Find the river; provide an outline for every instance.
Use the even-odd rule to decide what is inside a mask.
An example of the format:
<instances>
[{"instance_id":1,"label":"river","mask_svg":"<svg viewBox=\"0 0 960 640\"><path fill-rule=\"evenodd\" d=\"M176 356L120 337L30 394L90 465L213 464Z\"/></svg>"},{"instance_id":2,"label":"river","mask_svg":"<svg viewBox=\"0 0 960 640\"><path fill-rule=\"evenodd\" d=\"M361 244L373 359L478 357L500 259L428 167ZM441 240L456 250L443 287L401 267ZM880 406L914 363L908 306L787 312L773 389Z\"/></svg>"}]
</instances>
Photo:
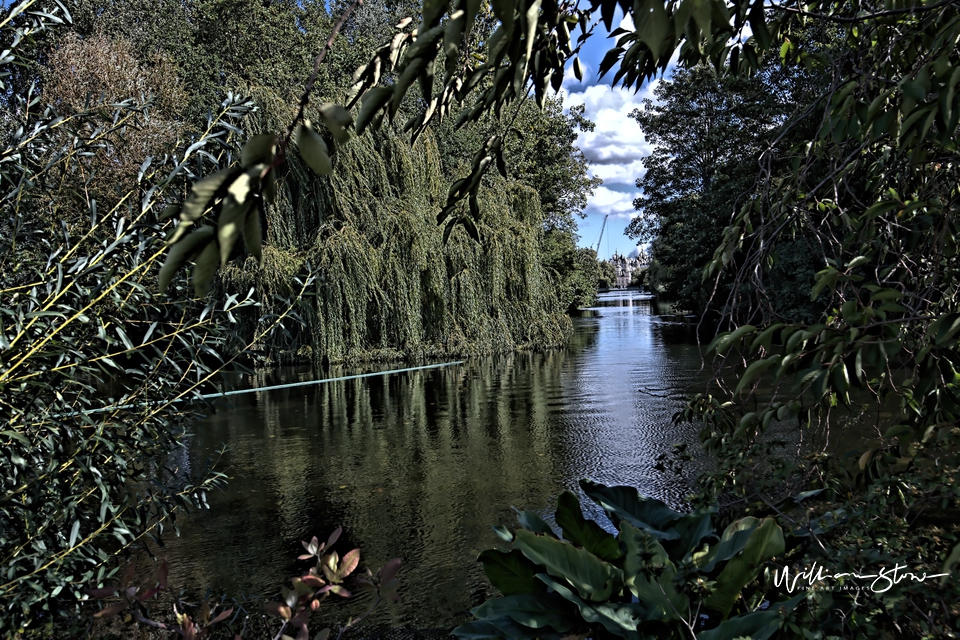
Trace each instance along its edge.
<instances>
[{"instance_id":1,"label":"river","mask_svg":"<svg viewBox=\"0 0 960 640\"><path fill-rule=\"evenodd\" d=\"M475 556L500 542L489 525L516 525L511 507L534 510L550 523L558 494L585 476L608 484L628 484L678 507L688 489L683 481L655 469L656 455L670 451L674 443L695 441L694 430L675 427L670 420L701 364L691 327L673 318L655 315L651 302L633 291L602 295L599 305L574 319L575 335L566 349L543 353L519 353L473 360L447 367L236 396L196 428L183 463L198 466L224 443L230 448L217 467L231 477L226 491L209 496L210 510L181 520L182 537L170 537L162 554L171 560L171 585L197 594L208 588L233 598L275 594L282 582L309 564L295 560L302 540L343 527L340 552L361 547L361 566L375 568L394 556L402 557L400 604L380 607L368 624L416 628L448 628L469 618L469 609L493 594ZM310 379L314 374L307 370L283 369L247 379L244 384L260 386ZM362 598L326 610L330 623L362 611ZM374 371L366 369L325 372L328 376ZM597 508L588 512L608 526Z\"/></svg>"}]
</instances>

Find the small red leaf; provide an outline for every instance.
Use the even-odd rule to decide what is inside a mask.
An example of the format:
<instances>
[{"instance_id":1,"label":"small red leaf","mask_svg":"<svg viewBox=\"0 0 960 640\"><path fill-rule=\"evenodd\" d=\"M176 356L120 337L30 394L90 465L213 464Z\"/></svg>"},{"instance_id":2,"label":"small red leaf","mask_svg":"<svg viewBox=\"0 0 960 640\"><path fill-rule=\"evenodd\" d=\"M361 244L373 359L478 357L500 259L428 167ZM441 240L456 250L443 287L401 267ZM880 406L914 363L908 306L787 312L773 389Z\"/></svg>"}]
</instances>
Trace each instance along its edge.
<instances>
[{"instance_id":1,"label":"small red leaf","mask_svg":"<svg viewBox=\"0 0 960 640\"><path fill-rule=\"evenodd\" d=\"M340 585L332 585L329 590L334 593L343 597L350 597L351 593L347 589Z\"/></svg>"},{"instance_id":2,"label":"small red leaf","mask_svg":"<svg viewBox=\"0 0 960 640\"><path fill-rule=\"evenodd\" d=\"M312 587L318 588L324 585L326 582L317 576L313 575L305 575L301 577L301 581L305 584Z\"/></svg>"},{"instance_id":3,"label":"small red leaf","mask_svg":"<svg viewBox=\"0 0 960 640\"><path fill-rule=\"evenodd\" d=\"M311 612L309 609L303 609L296 614L290 621L290 625L297 627L305 625L306 622Z\"/></svg>"},{"instance_id":4,"label":"small red leaf","mask_svg":"<svg viewBox=\"0 0 960 640\"><path fill-rule=\"evenodd\" d=\"M93 598L102 598L116 594L120 590L116 587L106 587L104 588L92 588L83 590L84 593Z\"/></svg>"},{"instance_id":5,"label":"small red leaf","mask_svg":"<svg viewBox=\"0 0 960 640\"><path fill-rule=\"evenodd\" d=\"M282 618L284 620L289 620L291 616L291 609L286 605L279 602L271 602L264 605L264 609L266 613Z\"/></svg>"},{"instance_id":6,"label":"small red leaf","mask_svg":"<svg viewBox=\"0 0 960 640\"><path fill-rule=\"evenodd\" d=\"M295 639L296 640L309 640L309 632L307 627L305 624L300 627L300 629Z\"/></svg>"},{"instance_id":7,"label":"small red leaf","mask_svg":"<svg viewBox=\"0 0 960 640\"><path fill-rule=\"evenodd\" d=\"M332 546L338 539L342 532L342 527L339 527L331 533L327 541L325 546L328 547Z\"/></svg>"},{"instance_id":8,"label":"small red leaf","mask_svg":"<svg viewBox=\"0 0 960 640\"><path fill-rule=\"evenodd\" d=\"M160 591L159 587L155 587L146 591L137 598L138 601L143 602L150 598L154 596Z\"/></svg>"},{"instance_id":9,"label":"small red leaf","mask_svg":"<svg viewBox=\"0 0 960 640\"><path fill-rule=\"evenodd\" d=\"M315 636L313 640L327 640L331 632L331 630L329 627L322 630Z\"/></svg>"},{"instance_id":10,"label":"small red leaf","mask_svg":"<svg viewBox=\"0 0 960 640\"><path fill-rule=\"evenodd\" d=\"M344 555L337 573L342 578L350 575L355 570L359 563L360 551L359 549L353 549Z\"/></svg>"},{"instance_id":11,"label":"small red leaf","mask_svg":"<svg viewBox=\"0 0 960 640\"><path fill-rule=\"evenodd\" d=\"M315 555L307 553L309 554L303 554L299 555L297 559L300 560L306 560L311 558Z\"/></svg>"},{"instance_id":12,"label":"small red leaf","mask_svg":"<svg viewBox=\"0 0 960 640\"><path fill-rule=\"evenodd\" d=\"M380 580L385 583L394 579L399 570L401 562L401 558L394 558L386 563L380 570Z\"/></svg>"},{"instance_id":13,"label":"small red leaf","mask_svg":"<svg viewBox=\"0 0 960 640\"><path fill-rule=\"evenodd\" d=\"M219 613L212 621L211 619L210 625L217 623L225 619L230 616L233 612L235 608L231 608Z\"/></svg>"},{"instance_id":14,"label":"small red leaf","mask_svg":"<svg viewBox=\"0 0 960 640\"><path fill-rule=\"evenodd\" d=\"M104 619L112 617L125 610L129 607L126 602L120 602L103 609L94 614L94 618Z\"/></svg>"}]
</instances>

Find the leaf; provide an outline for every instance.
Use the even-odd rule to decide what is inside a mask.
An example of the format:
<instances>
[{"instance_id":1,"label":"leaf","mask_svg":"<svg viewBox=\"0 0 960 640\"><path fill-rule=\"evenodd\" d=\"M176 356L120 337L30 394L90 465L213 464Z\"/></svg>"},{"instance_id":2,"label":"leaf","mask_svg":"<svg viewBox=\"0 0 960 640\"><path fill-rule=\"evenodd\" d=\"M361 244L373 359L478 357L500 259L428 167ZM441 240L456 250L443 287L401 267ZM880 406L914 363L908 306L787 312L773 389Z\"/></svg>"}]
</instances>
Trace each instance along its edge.
<instances>
[{"instance_id":1,"label":"leaf","mask_svg":"<svg viewBox=\"0 0 960 640\"><path fill-rule=\"evenodd\" d=\"M602 603L586 602L580 598L564 584L544 574L538 574L538 578L565 599L573 603L579 608L581 617L590 624L600 623L611 633L618 637L622 637L632 640L640 640L640 636L636 631L642 621L649 618L649 612L644 603Z\"/></svg>"},{"instance_id":2,"label":"leaf","mask_svg":"<svg viewBox=\"0 0 960 640\"><path fill-rule=\"evenodd\" d=\"M752 517L745 517L734 522L727 527L722 534L718 543L693 554L692 558L693 562L704 573L710 573L718 563L725 562L741 551L749 538L758 525L759 519Z\"/></svg>"},{"instance_id":3,"label":"leaf","mask_svg":"<svg viewBox=\"0 0 960 640\"><path fill-rule=\"evenodd\" d=\"M337 574L341 579L350 575L357 567L359 563L360 551L359 549L353 549L344 555L340 563Z\"/></svg>"},{"instance_id":4,"label":"leaf","mask_svg":"<svg viewBox=\"0 0 960 640\"><path fill-rule=\"evenodd\" d=\"M278 140L276 135L272 134L261 134L252 137L247 141L242 150L241 155L241 167L248 168L257 164L271 164L274 160Z\"/></svg>"},{"instance_id":5,"label":"leaf","mask_svg":"<svg viewBox=\"0 0 960 640\"><path fill-rule=\"evenodd\" d=\"M401 558L394 558L386 563L381 569L379 573L382 582L388 582L394 579L398 572L401 564Z\"/></svg>"},{"instance_id":6,"label":"leaf","mask_svg":"<svg viewBox=\"0 0 960 640\"><path fill-rule=\"evenodd\" d=\"M248 252L257 259L259 265L263 267L262 242L262 237L259 207L249 209L245 220L242 232L245 247Z\"/></svg>"},{"instance_id":7,"label":"leaf","mask_svg":"<svg viewBox=\"0 0 960 640\"><path fill-rule=\"evenodd\" d=\"M579 483L586 495L605 509L616 525L622 518L635 527L645 530L661 540L671 540L680 538L680 533L670 527L684 515L669 508L662 501L642 496L634 487L618 486L609 487L583 478Z\"/></svg>"},{"instance_id":8,"label":"leaf","mask_svg":"<svg viewBox=\"0 0 960 640\"><path fill-rule=\"evenodd\" d=\"M753 612L724 621L716 628L698 633L697 640L727 640L733 638L749 637L753 640L769 640L778 630L786 614L793 610L800 601L807 596L803 593L785 602L771 604L766 610Z\"/></svg>"},{"instance_id":9,"label":"leaf","mask_svg":"<svg viewBox=\"0 0 960 640\"><path fill-rule=\"evenodd\" d=\"M219 261L219 252L216 242L210 242L206 246L197 259L193 274L193 281L196 297L204 297L209 292L213 277L216 271Z\"/></svg>"},{"instance_id":10,"label":"leaf","mask_svg":"<svg viewBox=\"0 0 960 640\"><path fill-rule=\"evenodd\" d=\"M557 631L564 632L570 630L576 621L569 609L569 603L563 598L555 594L546 593L542 588L539 592L514 595L488 600L473 610L474 616L482 620L493 620L506 616L527 627L537 629L550 626Z\"/></svg>"},{"instance_id":11,"label":"leaf","mask_svg":"<svg viewBox=\"0 0 960 640\"><path fill-rule=\"evenodd\" d=\"M337 527L329 536L324 546L325 549L328 549L336 543L342 533L342 527Z\"/></svg>"},{"instance_id":12,"label":"leaf","mask_svg":"<svg viewBox=\"0 0 960 640\"><path fill-rule=\"evenodd\" d=\"M635 596L649 608L654 618L676 619L675 610L687 611L688 599L683 593L678 591L674 580L678 570L659 540L648 532L632 526L629 522L624 521L619 524L621 528L620 540L626 545L626 553L623 566L625 584Z\"/></svg>"},{"instance_id":13,"label":"leaf","mask_svg":"<svg viewBox=\"0 0 960 640\"><path fill-rule=\"evenodd\" d=\"M583 72L582 65L580 61L579 56L574 58L573 66L574 74L579 83L583 81Z\"/></svg>"},{"instance_id":14,"label":"leaf","mask_svg":"<svg viewBox=\"0 0 960 640\"><path fill-rule=\"evenodd\" d=\"M496 638L507 638L506 634L500 629L489 621L478 620L465 623L455 628L450 634L465 640Z\"/></svg>"},{"instance_id":15,"label":"leaf","mask_svg":"<svg viewBox=\"0 0 960 640\"><path fill-rule=\"evenodd\" d=\"M325 124L338 143L343 144L349 141L350 137L347 127L353 122L349 113L343 106L331 103L325 103L319 107L319 112Z\"/></svg>"},{"instance_id":16,"label":"leaf","mask_svg":"<svg viewBox=\"0 0 960 640\"><path fill-rule=\"evenodd\" d=\"M286 621L291 619L291 612L290 607L285 604L278 602L271 602L264 605L264 611L269 614L280 618Z\"/></svg>"},{"instance_id":17,"label":"leaf","mask_svg":"<svg viewBox=\"0 0 960 640\"><path fill-rule=\"evenodd\" d=\"M773 518L765 518L760 525L749 537L742 552L731 559L717 578L714 590L704 601L704 605L719 612L725 617L730 613L743 588L758 576L765 562L785 551L785 544L781 528Z\"/></svg>"},{"instance_id":18,"label":"leaf","mask_svg":"<svg viewBox=\"0 0 960 640\"><path fill-rule=\"evenodd\" d=\"M650 50L655 61L659 60L667 47L667 40L672 34L671 24L662 0L645 0L642 5L642 9L640 13L634 16L638 37Z\"/></svg>"},{"instance_id":19,"label":"leaf","mask_svg":"<svg viewBox=\"0 0 960 640\"><path fill-rule=\"evenodd\" d=\"M556 514L556 522L561 527L564 538L592 553L603 560L612 561L622 556L616 537L602 529L596 522L584 519L578 498L572 493L566 490L559 496Z\"/></svg>"},{"instance_id":20,"label":"leaf","mask_svg":"<svg viewBox=\"0 0 960 640\"><path fill-rule=\"evenodd\" d=\"M579 549L568 543L549 537L536 535L526 530L519 530L517 534L516 547L532 562L544 566L549 574L566 580L576 588L583 598L594 601L606 600L612 594L615 584L622 581L622 572L611 564L604 562L589 552Z\"/></svg>"},{"instance_id":21,"label":"leaf","mask_svg":"<svg viewBox=\"0 0 960 640\"><path fill-rule=\"evenodd\" d=\"M509 543L513 542L514 538L513 534L510 530L505 527L501 525L493 525L492 528L497 535L504 541Z\"/></svg>"},{"instance_id":22,"label":"leaf","mask_svg":"<svg viewBox=\"0 0 960 640\"><path fill-rule=\"evenodd\" d=\"M544 589L543 584L535 578L540 569L534 563L527 559L519 549L514 549L508 552L497 550L485 550L478 556L477 560L482 563L484 572L492 584L505 596L539 592Z\"/></svg>"},{"instance_id":23,"label":"leaf","mask_svg":"<svg viewBox=\"0 0 960 640\"><path fill-rule=\"evenodd\" d=\"M219 245L221 266L225 266L228 260L236 241L240 236L254 200L250 197L256 178L260 171L257 165L240 176L230 185L227 195L224 200L218 220L218 228L217 232Z\"/></svg>"},{"instance_id":24,"label":"leaf","mask_svg":"<svg viewBox=\"0 0 960 640\"><path fill-rule=\"evenodd\" d=\"M234 167L219 171L194 183L190 195L184 203L180 215L181 222L194 222L200 218L206 210L212 205L212 201L224 185L230 183L244 171L240 168ZM181 229L184 225L180 225L177 231L167 244L173 244L177 242L182 234Z\"/></svg>"},{"instance_id":25,"label":"leaf","mask_svg":"<svg viewBox=\"0 0 960 640\"><path fill-rule=\"evenodd\" d=\"M204 226L194 231L171 247L159 275L158 286L161 293L166 291L176 272L199 250L213 239L216 230L211 226Z\"/></svg>"},{"instance_id":26,"label":"leaf","mask_svg":"<svg viewBox=\"0 0 960 640\"><path fill-rule=\"evenodd\" d=\"M517 514L517 521L526 529L533 532L545 534L557 538L556 534L551 527L536 514L532 511L527 510L523 511L513 508Z\"/></svg>"},{"instance_id":27,"label":"leaf","mask_svg":"<svg viewBox=\"0 0 960 640\"><path fill-rule=\"evenodd\" d=\"M318 175L325 176L332 174L332 162L328 153L328 147L320 135L315 132L310 122L306 120L297 130L296 142L302 158Z\"/></svg>"},{"instance_id":28,"label":"leaf","mask_svg":"<svg viewBox=\"0 0 960 640\"><path fill-rule=\"evenodd\" d=\"M393 95L393 88L389 87L377 87L372 89L364 96L361 107L356 120L355 126L358 133L362 133L373 120L377 113L383 108Z\"/></svg>"}]
</instances>

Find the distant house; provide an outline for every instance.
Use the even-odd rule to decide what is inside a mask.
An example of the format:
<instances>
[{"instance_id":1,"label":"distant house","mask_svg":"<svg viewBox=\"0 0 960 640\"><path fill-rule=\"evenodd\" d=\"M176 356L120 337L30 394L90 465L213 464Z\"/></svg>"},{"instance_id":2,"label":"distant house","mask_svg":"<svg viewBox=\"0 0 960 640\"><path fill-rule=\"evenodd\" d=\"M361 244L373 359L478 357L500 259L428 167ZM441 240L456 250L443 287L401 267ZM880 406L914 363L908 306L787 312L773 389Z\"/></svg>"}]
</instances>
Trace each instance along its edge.
<instances>
[{"instance_id":1,"label":"distant house","mask_svg":"<svg viewBox=\"0 0 960 640\"><path fill-rule=\"evenodd\" d=\"M610 261L616 270L616 275L615 288L622 289L628 287L632 281L634 273L647 266L649 261L646 253L638 246L637 256L624 256L615 252Z\"/></svg>"}]
</instances>

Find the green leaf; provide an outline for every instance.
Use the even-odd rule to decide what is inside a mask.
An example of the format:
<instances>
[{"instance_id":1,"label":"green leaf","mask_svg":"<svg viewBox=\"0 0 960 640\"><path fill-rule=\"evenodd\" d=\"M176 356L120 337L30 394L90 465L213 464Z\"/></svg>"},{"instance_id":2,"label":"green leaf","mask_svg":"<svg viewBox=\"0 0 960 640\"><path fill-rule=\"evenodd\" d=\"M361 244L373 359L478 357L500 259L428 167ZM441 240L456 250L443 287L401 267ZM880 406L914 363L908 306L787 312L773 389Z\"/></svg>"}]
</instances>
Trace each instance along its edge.
<instances>
[{"instance_id":1,"label":"green leaf","mask_svg":"<svg viewBox=\"0 0 960 640\"><path fill-rule=\"evenodd\" d=\"M260 210L258 206L249 210L245 219L242 231L245 246L248 253L257 259L259 265L263 266L262 245L262 233L260 219Z\"/></svg>"},{"instance_id":2,"label":"green leaf","mask_svg":"<svg viewBox=\"0 0 960 640\"><path fill-rule=\"evenodd\" d=\"M537 629L550 626L557 631L564 632L570 630L576 621L570 610L570 603L560 596L543 591L544 584L540 582L541 592L513 595L489 600L473 610L474 617L484 620L493 620L506 616L527 627Z\"/></svg>"},{"instance_id":3,"label":"green leaf","mask_svg":"<svg viewBox=\"0 0 960 640\"><path fill-rule=\"evenodd\" d=\"M784 602L771 604L766 610L753 612L732 618L723 622L716 628L698 633L697 640L729 640L735 638L748 637L754 640L769 640L779 629L784 616L795 608L798 603L807 595L804 593Z\"/></svg>"},{"instance_id":4,"label":"green leaf","mask_svg":"<svg viewBox=\"0 0 960 640\"><path fill-rule=\"evenodd\" d=\"M326 176L332 174L332 162L329 156L327 145L320 135L316 133L310 122L306 120L297 130L296 143L301 155L308 166L321 176Z\"/></svg>"},{"instance_id":5,"label":"green leaf","mask_svg":"<svg viewBox=\"0 0 960 640\"><path fill-rule=\"evenodd\" d=\"M349 141L350 135L346 128L352 123L352 119L349 113L343 106L331 103L325 103L319 107L318 111L325 125L339 144L343 144Z\"/></svg>"},{"instance_id":6,"label":"green leaf","mask_svg":"<svg viewBox=\"0 0 960 640\"><path fill-rule=\"evenodd\" d=\"M195 292L197 297L204 297L209 292L213 277L217 269L219 254L217 242L209 242L199 256L196 261L193 274L193 281Z\"/></svg>"},{"instance_id":7,"label":"green leaf","mask_svg":"<svg viewBox=\"0 0 960 640\"><path fill-rule=\"evenodd\" d=\"M746 542L741 553L731 558L718 577L714 590L704 601L704 605L721 613L724 617L728 616L745 586L756 579L763 567L764 563L785 550L785 545L782 530L773 518L765 518L758 528L754 530Z\"/></svg>"},{"instance_id":8,"label":"green leaf","mask_svg":"<svg viewBox=\"0 0 960 640\"><path fill-rule=\"evenodd\" d=\"M478 561L482 563L484 572L492 584L505 596L535 593L543 590L543 584L534 578L539 571L537 566L525 557L521 551L516 548L508 552L497 550L485 550L478 557Z\"/></svg>"},{"instance_id":9,"label":"green leaf","mask_svg":"<svg viewBox=\"0 0 960 640\"><path fill-rule=\"evenodd\" d=\"M752 517L745 517L734 522L727 527L722 534L718 543L707 547L692 556L693 563L704 573L710 573L718 563L725 562L741 551L744 547L747 541L759 524L759 519Z\"/></svg>"},{"instance_id":10,"label":"green leaf","mask_svg":"<svg viewBox=\"0 0 960 640\"><path fill-rule=\"evenodd\" d=\"M450 634L464 640L506 638L506 634L491 622L481 620L468 622L457 627Z\"/></svg>"},{"instance_id":11,"label":"green leaf","mask_svg":"<svg viewBox=\"0 0 960 640\"><path fill-rule=\"evenodd\" d=\"M680 534L671 528L683 515L673 510L660 501L653 498L643 497L634 487L618 486L609 487L583 478L579 483L586 495L603 507L617 526L622 518L635 527L647 531L661 540L679 539Z\"/></svg>"},{"instance_id":12,"label":"green leaf","mask_svg":"<svg viewBox=\"0 0 960 640\"><path fill-rule=\"evenodd\" d=\"M517 531L516 548L520 549L526 557L536 564L544 566L549 574L567 580L580 594L583 598L594 601L602 601L610 597L616 584L622 581L622 571L610 564L602 561L592 554L565 542L544 536L539 536L525 530Z\"/></svg>"},{"instance_id":13,"label":"green leaf","mask_svg":"<svg viewBox=\"0 0 960 640\"><path fill-rule=\"evenodd\" d=\"M177 243L190 227L190 223L197 221L210 206L225 184L233 181L243 170L235 167L219 171L196 182L192 187L190 195L184 203L180 213L181 223L168 241L168 246Z\"/></svg>"},{"instance_id":14,"label":"green leaf","mask_svg":"<svg viewBox=\"0 0 960 640\"><path fill-rule=\"evenodd\" d=\"M678 590L674 580L678 570L659 540L647 532L632 526L624 520L621 524L620 540L626 545L626 554L623 566L625 584L635 596L649 608L652 616L659 619L676 619L676 611L686 611L688 603L688 597Z\"/></svg>"},{"instance_id":15,"label":"green leaf","mask_svg":"<svg viewBox=\"0 0 960 640\"><path fill-rule=\"evenodd\" d=\"M616 636L634 640L641 639L636 629L642 621L648 618L648 608L642 603L608 603L586 602L564 584L548 575L540 573L537 577L545 584L565 599L573 603L579 608L581 617L588 623L593 624L599 623L608 631Z\"/></svg>"},{"instance_id":16,"label":"green leaf","mask_svg":"<svg viewBox=\"0 0 960 640\"><path fill-rule=\"evenodd\" d=\"M640 12L634 16L638 37L650 50L655 61L658 61L667 48L668 41L673 34L668 16L662 0L644 0Z\"/></svg>"},{"instance_id":17,"label":"green leaf","mask_svg":"<svg viewBox=\"0 0 960 640\"><path fill-rule=\"evenodd\" d=\"M165 293L175 273L196 253L214 238L216 229L211 226L204 226L191 233L171 247L160 271L158 285L160 292Z\"/></svg>"},{"instance_id":18,"label":"green leaf","mask_svg":"<svg viewBox=\"0 0 960 640\"><path fill-rule=\"evenodd\" d=\"M559 496L556 514L556 522L562 529L564 538L592 553L603 560L612 561L622 556L618 543L615 537L601 528L596 522L583 518L578 497L569 491L565 491Z\"/></svg>"},{"instance_id":19,"label":"green leaf","mask_svg":"<svg viewBox=\"0 0 960 640\"><path fill-rule=\"evenodd\" d=\"M247 141L242 150L241 155L241 166L245 168L258 164L270 164L273 162L277 146L277 136L272 134L261 134L252 137Z\"/></svg>"},{"instance_id":20,"label":"green leaf","mask_svg":"<svg viewBox=\"0 0 960 640\"><path fill-rule=\"evenodd\" d=\"M393 87L377 87L372 89L364 96L360 110L357 116L355 126L358 133L362 133L373 120L377 114L387 103L393 95Z\"/></svg>"},{"instance_id":21,"label":"green leaf","mask_svg":"<svg viewBox=\"0 0 960 640\"><path fill-rule=\"evenodd\" d=\"M556 534L550 526L535 513L529 510L521 511L518 509L514 508L517 514L517 520L524 528L532 532L544 534L557 538Z\"/></svg>"}]
</instances>

